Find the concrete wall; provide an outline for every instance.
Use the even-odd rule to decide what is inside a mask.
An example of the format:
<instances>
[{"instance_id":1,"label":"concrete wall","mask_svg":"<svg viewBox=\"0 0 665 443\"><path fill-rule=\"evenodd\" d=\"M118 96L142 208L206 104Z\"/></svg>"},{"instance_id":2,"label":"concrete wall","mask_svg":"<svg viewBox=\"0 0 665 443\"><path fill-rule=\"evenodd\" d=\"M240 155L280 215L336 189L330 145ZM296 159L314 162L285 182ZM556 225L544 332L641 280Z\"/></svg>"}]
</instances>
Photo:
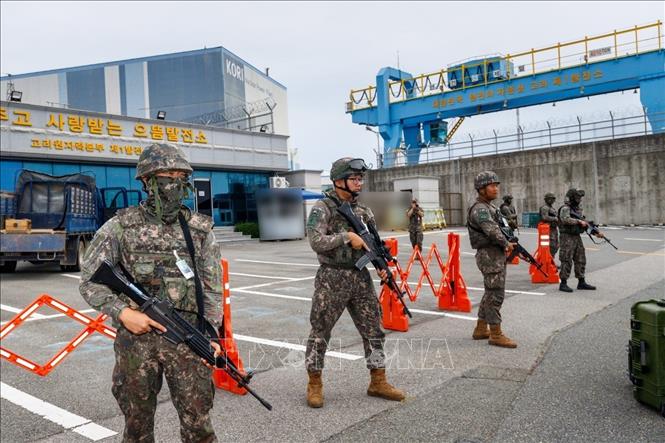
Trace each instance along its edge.
<instances>
[{"instance_id":1,"label":"concrete wall","mask_svg":"<svg viewBox=\"0 0 665 443\"><path fill-rule=\"evenodd\" d=\"M439 177L439 193L461 193L464 219L469 205L477 197L472 183L477 172L494 169L501 180L501 195L512 193L517 212L537 212L542 203L545 192L552 192L557 196L556 207L563 204L565 193L570 187L584 188L586 195L582 204L588 219L607 224L659 224L665 222L665 134L650 135L512 153L369 171L367 191L393 191L393 179L420 175ZM494 202L497 206L502 201L498 199Z\"/></svg>"}]
</instances>

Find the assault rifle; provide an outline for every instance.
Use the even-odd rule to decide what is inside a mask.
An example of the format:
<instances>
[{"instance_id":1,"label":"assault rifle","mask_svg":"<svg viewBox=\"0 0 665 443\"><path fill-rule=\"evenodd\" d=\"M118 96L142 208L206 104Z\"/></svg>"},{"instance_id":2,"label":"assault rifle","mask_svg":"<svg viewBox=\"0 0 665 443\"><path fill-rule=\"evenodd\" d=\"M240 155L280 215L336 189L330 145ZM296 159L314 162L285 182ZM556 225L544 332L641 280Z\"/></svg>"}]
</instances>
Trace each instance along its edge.
<instances>
[{"instance_id":1,"label":"assault rifle","mask_svg":"<svg viewBox=\"0 0 665 443\"><path fill-rule=\"evenodd\" d=\"M516 244L515 245L511 253L506 260L508 262L513 260L517 256L518 256L529 263L533 265L547 278L550 277L544 271L541 264L519 243L519 239L515 236L513 231L508 224L507 219L497 212L499 228L508 242Z\"/></svg>"},{"instance_id":2,"label":"assault rifle","mask_svg":"<svg viewBox=\"0 0 665 443\"><path fill-rule=\"evenodd\" d=\"M153 320L163 325L167 331L163 333L155 331L173 344L185 343L199 356L212 366L223 370L243 388L253 396L270 411L273 407L252 390L248 385L253 374L251 371L246 374L241 373L225 355L215 356L211 343L211 336L216 338L217 334L208 322L208 333L204 334L193 326L179 314L173 304L168 300L163 300L150 296L140 284L136 282L121 264L116 268L106 259L90 278L92 282L104 285L115 291L125 295L138 305L140 310Z\"/></svg>"},{"instance_id":3,"label":"assault rifle","mask_svg":"<svg viewBox=\"0 0 665 443\"><path fill-rule=\"evenodd\" d=\"M399 285L395 280L387 262L396 261L396 258L392 257L389 250L381 239L373 224L367 225L358 217L354 213L349 203L345 202L336 209L346 220L355 233L361 237L369 249L365 255L359 259L355 265L358 270L363 269L371 262L376 270L385 270L387 277L387 283L392 290L396 293L399 300L403 306L403 312L410 317L413 317L403 300L405 293L400 289Z\"/></svg>"},{"instance_id":4,"label":"assault rifle","mask_svg":"<svg viewBox=\"0 0 665 443\"><path fill-rule=\"evenodd\" d=\"M572 218L585 221L588 225L586 229L586 233L594 244L601 244L601 242L597 242L593 239L593 235L603 239L607 243L609 243L615 250L619 250L611 241L611 240L601 233L597 224L594 223L594 221L587 221L584 216L576 213L571 209L570 214Z\"/></svg>"}]
</instances>

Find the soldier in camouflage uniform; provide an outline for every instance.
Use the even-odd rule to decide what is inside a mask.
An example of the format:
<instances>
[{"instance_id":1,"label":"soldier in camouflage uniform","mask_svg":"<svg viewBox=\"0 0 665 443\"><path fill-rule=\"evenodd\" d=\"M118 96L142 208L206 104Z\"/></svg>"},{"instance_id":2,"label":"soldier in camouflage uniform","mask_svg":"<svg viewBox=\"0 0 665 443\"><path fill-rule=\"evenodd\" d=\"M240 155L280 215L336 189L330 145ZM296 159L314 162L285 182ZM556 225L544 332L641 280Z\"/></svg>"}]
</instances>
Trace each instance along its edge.
<instances>
[{"instance_id":1,"label":"soldier in camouflage uniform","mask_svg":"<svg viewBox=\"0 0 665 443\"><path fill-rule=\"evenodd\" d=\"M540 222L548 224L550 229L549 234L549 243L550 253L553 260L559 248L558 216L556 211L553 207L553 203L557 199L553 193L546 193L544 198L545 202L545 205L541 206L539 210L540 216Z\"/></svg>"},{"instance_id":2,"label":"soldier in camouflage uniform","mask_svg":"<svg viewBox=\"0 0 665 443\"><path fill-rule=\"evenodd\" d=\"M509 227L514 230L518 229L518 225L516 209L512 204L513 196L508 194L503 197L503 202L500 206L500 213L507 219Z\"/></svg>"},{"instance_id":3,"label":"soldier in camouflage uniform","mask_svg":"<svg viewBox=\"0 0 665 443\"><path fill-rule=\"evenodd\" d=\"M192 188L188 179L193 170L178 147L166 144L153 144L144 150L138 161L136 178L142 181L149 198L138 206L124 209L102 226L93 239L83 259L80 292L91 307L110 316L118 332L114 345L116 363L112 378L112 391L125 417L124 442L154 442L154 418L158 394L165 375L170 391L172 400L180 418L181 438L184 442L217 442L209 415L213 404L214 388L211 378L211 369L185 344L174 345L155 332L165 328L136 309L136 304L123 295L115 293L106 286L90 282L91 275L105 259L122 264L152 296L171 300L192 324L196 324L197 305L194 280L185 278L176 265L175 253L193 269L183 232L177 219L178 213L183 214L189 227L195 248L196 265L204 291L204 316L217 329L221 323L221 290L220 250L212 232L213 223L211 217L191 212L182 202ZM212 344L218 354L220 346Z\"/></svg>"},{"instance_id":4,"label":"soldier in camouflage uniform","mask_svg":"<svg viewBox=\"0 0 665 443\"><path fill-rule=\"evenodd\" d=\"M497 175L492 171L484 171L477 175L474 182L474 186L478 193L478 198L468 211L467 224L471 246L477 250L476 257L477 266L483 275L485 292L481 301L478 312L478 320L472 336L473 340L489 339L489 344L501 347L512 348L518 347L516 343L503 334L501 327L502 320L500 310L504 300L505 292L506 266L506 254L511 254L514 244L508 242L506 238L500 230L498 221L501 216L500 212L491 202L498 197L500 183Z\"/></svg>"},{"instance_id":5,"label":"soldier in camouflage uniform","mask_svg":"<svg viewBox=\"0 0 665 443\"><path fill-rule=\"evenodd\" d=\"M418 247L422 252L423 234L423 225L422 223L424 215L424 211L418 204L417 200L413 198L411 206L407 212L407 216L409 219L409 224L408 228L411 243L413 248Z\"/></svg>"},{"instance_id":6,"label":"soldier in camouflage uniform","mask_svg":"<svg viewBox=\"0 0 665 443\"><path fill-rule=\"evenodd\" d=\"M585 191L572 188L567 191L565 204L559 208L558 214L560 229L560 250L559 257L561 262L560 279L560 285L559 289L564 292L573 292L573 289L566 284L574 262L575 268L575 275L578 280L577 289L590 290L594 290L597 288L586 283L585 278L586 255L581 236L585 231L588 225L584 218L581 206L581 198L585 195ZM602 237L602 233L598 236ZM573 213L575 217L571 216Z\"/></svg>"},{"instance_id":7,"label":"soldier in camouflage uniform","mask_svg":"<svg viewBox=\"0 0 665 443\"><path fill-rule=\"evenodd\" d=\"M363 340L366 362L371 375L371 381L367 391L368 395L398 401L404 399L404 393L390 385L386 380L385 372L384 335L380 325L381 312L370 273L366 267L359 271L355 266L356 261L364 255L366 246L361 237L352 232L347 222L335 209L344 202L349 202L355 214L367 224L374 223L374 218L370 209L360 204L356 200L362 187L363 174L367 167L362 159L342 158L333 163L330 175L335 188L326 192L324 198L316 203L310 214L307 225L307 233L311 247L317 254L320 266L316 276L310 316L311 330L307 345L305 362L308 373L307 402L310 407L317 408L323 406L322 373L325 354L332 330L342 313L347 309ZM384 271L379 274L384 281L387 276Z\"/></svg>"}]
</instances>

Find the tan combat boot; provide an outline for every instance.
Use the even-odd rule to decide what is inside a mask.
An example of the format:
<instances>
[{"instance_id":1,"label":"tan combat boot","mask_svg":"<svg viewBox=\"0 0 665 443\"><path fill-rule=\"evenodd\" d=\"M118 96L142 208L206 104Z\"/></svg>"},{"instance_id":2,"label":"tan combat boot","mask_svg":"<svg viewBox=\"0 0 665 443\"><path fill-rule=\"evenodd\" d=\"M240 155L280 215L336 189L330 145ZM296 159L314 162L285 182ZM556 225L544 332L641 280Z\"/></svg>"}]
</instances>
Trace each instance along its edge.
<instances>
[{"instance_id":1,"label":"tan combat boot","mask_svg":"<svg viewBox=\"0 0 665 443\"><path fill-rule=\"evenodd\" d=\"M322 371L311 371L313 372L308 372L309 380L307 387L307 403L309 407L315 408L319 408L323 406L323 398L322 375Z\"/></svg>"},{"instance_id":2,"label":"tan combat boot","mask_svg":"<svg viewBox=\"0 0 665 443\"><path fill-rule=\"evenodd\" d=\"M490 331L489 344L491 345L508 348L516 348L517 344L513 341L504 335L503 335L500 324L496 324L494 325L490 325Z\"/></svg>"},{"instance_id":3,"label":"tan combat boot","mask_svg":"<svg viewBox=\"0 0 665 443\"><path fill-rule=\"evenodd\" d=\"M472 338L475 340L479 340L488 339L490 336L490 332L488 328L488 325L485 320L478 319L477 324L473 332Z\"/></svg>"},{"instance_id":4,"label":"tan combat boot","mask_svg":"<svg viewBox=\"0 0 665 443\"><path fill-rule=\"evenodd\" d=\"M404 392L394 387L387 382L385 373L385 369L382 368L378 369L371 369L371 381L366 394L370 396L380 397L388 400L401 401L405 398Z\"/></svg>"}]
</instances>

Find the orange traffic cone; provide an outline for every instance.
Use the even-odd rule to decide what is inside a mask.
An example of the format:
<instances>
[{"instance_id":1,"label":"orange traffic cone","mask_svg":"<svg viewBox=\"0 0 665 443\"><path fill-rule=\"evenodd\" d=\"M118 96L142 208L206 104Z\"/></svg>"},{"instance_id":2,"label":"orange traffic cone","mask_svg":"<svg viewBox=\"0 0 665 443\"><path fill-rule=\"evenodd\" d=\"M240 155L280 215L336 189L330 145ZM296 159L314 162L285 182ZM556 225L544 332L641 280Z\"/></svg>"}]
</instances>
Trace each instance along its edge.
<instances>
[{"instance_id":1,"label":"orange traffic cone","mask_svg":"<svg viewBox=\"0 0 665 443\"><path fill-rule=\"evenodd\" d=\"M220 331L220 345L228 360L237 368L240 373L244 373L244 369L235 340L233 338L231 318L230 297L228 262L225 258L221 261L223 280L222 278L223 290L223 325ZM223 369L215 368L213 372L213 381L216 387L240 395L244 395L248 392L243 388L238 386L238 382L232 379Z\"/></svg>"},{"instance_id":2,"label":"orange traffic cone","mask_svg":"<svg viewBox=\"0 0 665 443\"><path fill-rule=\"evenodd\" d=\"M538 246L534 256L535 260L542 265L542 269L547 276L547 277L541 272L534 265L530 265L529 272L531 276L532 283L559 283L559 275L549 248L550 244L550 237L549 239L550 227L548 223L538 223Z\"/></svg>"}]
</instances>

